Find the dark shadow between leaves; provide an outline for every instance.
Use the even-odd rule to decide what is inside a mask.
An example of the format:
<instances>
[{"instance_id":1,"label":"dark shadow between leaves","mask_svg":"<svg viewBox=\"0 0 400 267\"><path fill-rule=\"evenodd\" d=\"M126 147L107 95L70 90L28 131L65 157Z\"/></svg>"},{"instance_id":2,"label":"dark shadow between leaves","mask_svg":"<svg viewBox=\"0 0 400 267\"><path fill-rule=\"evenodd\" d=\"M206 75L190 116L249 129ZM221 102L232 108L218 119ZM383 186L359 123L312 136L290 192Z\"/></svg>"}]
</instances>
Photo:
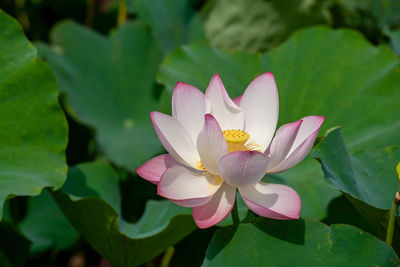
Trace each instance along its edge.
<instances>
[{"instance_id":1,"label":"dark shadow between leaves","mask_svg":"<svg viewBox=\"0 0 400 267\"><path fill-rule=\"evenodd\" d=\"M295 220L277 220L259 217L253 223L255 227L267 234L274 237L287 242L300 245L304 245L305 241L305 222L303 219Z\"/></svg>"},{"instance_id":2,"label":"dark shadow between leaves","mask_svg":"<svg viewBox=\"0 0 400 267\"><path fill-rule=\"evenodd\" d=\"M216 231L210 243L206 253L206 257L208 261L212 261L225 247L232 239L234 235L238 228L238 225L231 225L233 226L225 227Z\"/></svg>"}]
</instances>

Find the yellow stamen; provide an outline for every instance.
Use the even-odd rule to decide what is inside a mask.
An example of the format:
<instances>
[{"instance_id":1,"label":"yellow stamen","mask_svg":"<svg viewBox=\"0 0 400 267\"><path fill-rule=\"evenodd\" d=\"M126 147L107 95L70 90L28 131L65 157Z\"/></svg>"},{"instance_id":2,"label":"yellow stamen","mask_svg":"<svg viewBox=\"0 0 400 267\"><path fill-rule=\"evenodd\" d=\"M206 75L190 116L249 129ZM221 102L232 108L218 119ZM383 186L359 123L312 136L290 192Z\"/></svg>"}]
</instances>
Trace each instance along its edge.
<instances>
[{"instance_id":1,"label":"yellow stamen","mask_svg":"<svg viewBox=\"0 0 400 267\"><path fill-rule=\"evenodd\" d=\"M200 159L197 163L197 168L201 170L206 170L202 162L201 161Z\"/></svg>"},{"instance_id":2,"label":"yellow stamen","mask_svg":"<svg viewBox=\"0 0 400 267\"><path fill-rule=\"evenodd\" d=\"M255 150L259 148L259 145L253 140L248 141L250 137L250 136L247 132L239 130L226 130L222 132L224 136L228 145L228 152L238 151Z\"/></svg>"}]
</instances>

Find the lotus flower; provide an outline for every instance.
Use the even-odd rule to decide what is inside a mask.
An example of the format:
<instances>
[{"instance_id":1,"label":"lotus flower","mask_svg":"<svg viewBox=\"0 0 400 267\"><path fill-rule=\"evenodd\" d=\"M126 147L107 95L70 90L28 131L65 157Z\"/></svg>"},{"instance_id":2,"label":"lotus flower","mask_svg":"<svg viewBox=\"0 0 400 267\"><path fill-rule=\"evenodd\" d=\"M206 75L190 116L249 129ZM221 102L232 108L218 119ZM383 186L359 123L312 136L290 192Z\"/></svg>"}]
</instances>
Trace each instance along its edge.
<instances>
[{"instance_id":1,"label":"lotus flower","mask_svg":"<svg viewBox=\"0 0 400 267\"><path fill-rule=\"evenodd\" d=\"M208 228L222 221L231 211L234 206L237 188L249 209L261 216L282 220L299 218L301 201L295 190L284 185L261 182L265 174L282 172L292 167L305 158L313 144L325 117L309 116L294 122L281 126L273 137L278 121L279 102L276 84L272 73L265 73L253 80L242 96L232 100L226 91L217 73L213 75L205 94L193 86L180 82L176 84L172 97L172 116L157 112L152 112L151 117L156 132L167 153L153 158L137 169L137 173L143 178L157 185L158 194L184 207L192 207L193 218L199 228Z\"/></svg>"}]
</instances>

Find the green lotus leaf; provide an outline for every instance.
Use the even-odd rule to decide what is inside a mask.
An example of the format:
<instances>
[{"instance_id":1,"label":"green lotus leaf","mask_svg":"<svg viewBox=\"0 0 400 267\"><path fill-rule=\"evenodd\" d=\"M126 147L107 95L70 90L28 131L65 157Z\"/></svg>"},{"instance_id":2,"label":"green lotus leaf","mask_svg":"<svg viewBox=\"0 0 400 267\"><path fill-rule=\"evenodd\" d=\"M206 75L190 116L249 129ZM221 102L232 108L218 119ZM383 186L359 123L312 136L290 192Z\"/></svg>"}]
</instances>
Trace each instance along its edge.
<instances>
[{"instance_id":1,"label":"green lotus leaf","mask_svg":"<svg viewBox=\"0 0 400 267\"><path fill-rule=\"evenodd\" d=\"M156 90L154 78L161 59L161 52L158 46L143 23L126 23L108 37L102 35L75 23L66 21L59 24L54 28L51 37L53 43L52 47L42 44L38 44L41 55L48 62L55 72L61 91L66 93L70 107L68 110L79 120L95 129L98 144L107 157L119 165L133 171L156 153L161 150L161 146L157 138L149 117L150 112L158 109L158 103L153 96Z\"/></svg>"},{"instance_id":2,"label":"green lotus leaf","mask_svg":"<svg viewBox=\"0 0 400 267\"><path fill-rule=\"evenodd\" d=\"M106 163L100 162L80 164L70 169L66 185L59 191L52 194L54 198L65 215L74 227L80 232L96 251L111 262L115 266L138 266L147 262L161 253L191 233L196 227L192 218L190 209L178 206L168 200L160 201L148 200L144 213L138 222L133 224L125 221L121 218L118 182L118 174Z\"/></svg>"},{"instance_id":3,"label":"green lotus leaf","mask_svg":"<svg viewBox=\"0 0 400 267\"><path fill-rule=\"evenodd\" d=\"M16 20L0 10L0 119L0 212L0 221L3 213L4 200L13 196L32 195L39 195L44 187L52 187L57 188L61 187L66 178L67 167L65 161L65 151L68 131L65 117L58 103L58 93L56 80L50 68L38 58L36 49L26 38L21 27Z\"/></svg>"},{"instance_id":4,"label":"green lotus leaf","mask_svg":"<svg viewBox=\"0 0 400 267\"><path fill-rule=\"evenodd\" d=\"M387 244L373 236L353 226L339 224L328 226L319 222L299 220L283 221L259 218L251 224L241 224L237 226L230 226L216 231L208 247L205 259L202 266L247 266L251 258L251 266L342 266L398 266L399 260L393 249Z\"/></svg>"}]
</instances>

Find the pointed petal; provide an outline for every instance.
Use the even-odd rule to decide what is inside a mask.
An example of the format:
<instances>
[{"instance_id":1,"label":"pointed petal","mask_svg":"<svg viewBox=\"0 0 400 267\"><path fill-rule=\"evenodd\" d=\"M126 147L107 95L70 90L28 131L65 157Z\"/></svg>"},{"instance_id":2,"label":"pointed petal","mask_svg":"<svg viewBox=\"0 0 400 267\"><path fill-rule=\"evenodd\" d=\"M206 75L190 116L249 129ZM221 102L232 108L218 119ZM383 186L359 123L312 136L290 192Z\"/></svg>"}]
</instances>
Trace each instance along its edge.
<instances>
[{"instance_id":1,"label":"pointed petal","mask_svg":"<svg viewBox=\"0 0 400 267\"><path fill-rule=\"evenodd\" d=\"M286 220L287 219L298 219L299 217L301 206L301 201L296 191L289 187L284 185L259 182L257 184L239 188L240 193L247 206L255 213L261 216L276 219Z\"/></svg>"},{"instance_id":2,"label":"pointed petal","mask_svg":"<svg viewBox=\"0 0 400 267\"><path fill-rule=\"evenodd\" d=\"M208 87L206 91L206 95L211 103L211 113L215 118L218 122L222 130L234 129L238 129L242 130L244 125L244 121L243 114L242 110L232 101L225 89L217 73L212 78Z\"/></svg>"},{"instance_id":3,"label":"pointed petal","mask_svg":"<svg viewBox=\"0 0 400 267\"><path fill-rule=\"evenodd\" d=\"M313 145L318 134L320 128L325 119L324 117L316 116L309 116L302 119L302 123L298 131L298 133L288 154L284 160L277 166L272 168L268 168L267 173L277 173L282 172L296 165L300 162L306 157Z\"/></svg>"},{"instance_id":4,"label":"pointed petal","mask_svg":"<svg viewBox=\"0 0 400 267\"><path fill-rule=\"evenodd\" d=\"M138 168L136 171L138 175L146 180L155 184L157 184L160 180L166 169L175 165L179 164L175 159L168 154L163 154L158 156L151 159Z\"/></svg>"},{"instance_id":5,"label":"pointed petal","mask_svg":"<svg viewBox=\"0 0 400 267\"><path fill-rule=\"evenodd\" d=\"M227 217L231 211L234 205L236 193L236 188L224 183L220 188L214 195L210 201L203 205L193 208L193 217L198 227L202 229L210 227L217 224Z\"/></svg>"},{"instance_id":6,"label":"pointed petal","mask_svg":"<svg viewBox=\"0 0 400 267\"><path fill-rule=\"evenodd\" d=\"M301 144L308 138L317 131L317 133L325 120L325 117L321 116L308 116L301 119L303 122L300 128L289 154L291 153Z\"/></svg>"},{"instance_id":7,"label":"pointed petal","mask_svg":"<svg viewBox=\"0 0 400 267\"><path fill-rule=\"evenodd\" d=\"M202 164L206 169L214 174L218 174L218 162L220 158L228 152L228 149L226 141L218 124L214 117L210 113L205 116L205 124L203 129L200 133L197 142L198 150Z\"/></svg>"},{"instance_id":8,"label":"pointed petal","mask_svg":"<svg viewBox=\"0 0 400 267\"><path fill-rule=\"evenodd\" d=\"M205 204L212 197L222 184L223 182L220 177L208 174L205 175L205 172L197 171L193 171L181 165L175 165L165 171L157 187L158 194L171 200L180 205L191 207Z\"/></svg>"},{"instance_id":9,"label":"pointed petal","mask_svg":"<svg viewBox=\"0 0 400 267\"><path fill-rule=\"evenodd\" d=\"M231 185L239 187L254 184L260 181L264 176L268 166L269 158L263 153L256 151L236 151L227 154L220 159L218 168L221 176L225 181Z\"/></svg>"},{"instance_id":10,"label":"pointed petal","mask_svg":"<svg viewBox=\"0 0 400 267\"><path fill-rule=\"evenodd\" d=\"M233 101L236 105L240 107L241 100L243 96L242 94L241 96L239 96L233 99Z\"/></svg>"},{"instance_id":11,"label":"pointed petal","mask_svg":"<svg viewBox=\"0 0 400 267\"><path fill-rule=\"evenodd\" d=\"M244 113L245 127L245 131L250 134L250 136L260 147L260 151L264 152L269 145L275 131L278 120L279 108L279 103L277 87L273 75L270 73L266 73L259 76L250 83L242 97L240 105Z\"/></svg>"},{"instance_id":12,"label":"pointed petal","mask_svg":"<svg viewBox=\"0 0 400 267\"><path fill-rule=\"evenodd\" d=\"M188 84L182 82L178 82L175 87L173 92L172 99L172 110L173 116L179 121L186 131L190 137L193 143L196 145L197 139L199 133L202 129L204 124L204 115L206 111L205 97L203 93L198 89Z\"/></svg>"},{"instance_id":13,"label":"pointed petal","mask_svg":"<svg viewBox=\"0 0 400 267\"><path fill-rule=\"evenodd\" d=\"M302 120L300 120L295 122L289 123L282 126L278 129L275 136L270 145L269 150L270 161L268 169L272 169L280 164L286 157L289 152L298 133L301 123L302 125Z\"/></svg>"},{"instance_id":14,"label":"pointed petal","mask_svg":"<svg viewBox=\"0 0 400 267\"><path fill-rule=\"evenodd\" d=\"M175 160L186 165L196 168L199 160L200 159L197 150L194 145L189 136L186 132L182 126L176 119L172 117L159 112L150 112L151 116L154 127L159 138L164 147Z\"/></svg>"}]
</instances>

